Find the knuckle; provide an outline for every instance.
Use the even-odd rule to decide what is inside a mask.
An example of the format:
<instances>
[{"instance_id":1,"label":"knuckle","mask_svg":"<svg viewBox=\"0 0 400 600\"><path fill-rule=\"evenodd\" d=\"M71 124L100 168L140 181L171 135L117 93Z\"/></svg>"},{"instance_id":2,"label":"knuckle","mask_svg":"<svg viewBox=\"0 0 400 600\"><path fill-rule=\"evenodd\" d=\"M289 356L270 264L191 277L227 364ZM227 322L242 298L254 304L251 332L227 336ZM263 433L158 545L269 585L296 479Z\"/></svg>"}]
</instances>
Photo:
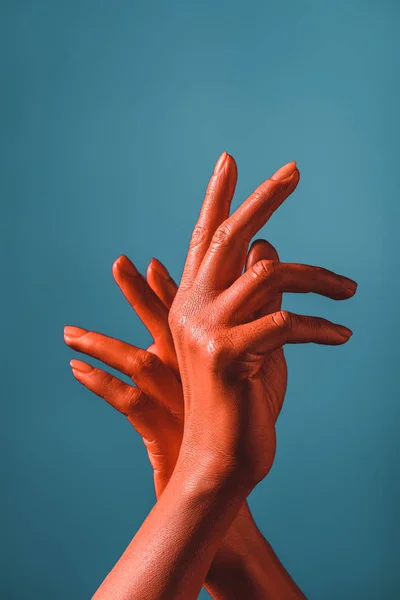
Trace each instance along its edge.
<instances>
[{"instance_id":1,"label":"knuckle","mask_svg":"<svg viewBox=\"0 0 400 600\"><path fill-rule=\"evenodd\" d=\"M226 365L231 363L232 347L229 337L226 331L222 332L217 332L212 328L208 328L201 324L192 324L188 333L187 341L188 346L195 356L199 356L202 362L205 362L212 371L220 373Z\"/></svg>"},{"instance_id":2,"label":"knuckle","mask_svg":"<svg viewBox=\"0 0 400 600\"><path fill-rule=\"evenodd\" d=\"M197 223L192 233L192 235L190 243L190 248L192 249L196 247L205 241L207 237L207 231L205 227L201 224Z\"/></svg>"},{"instance_id":3,"label":"knuckle","mask_svg":"<svg viewBox=\"0 0 400 600\"><path fill-rule=\"evenodd\" d=\"M221 374L226 368L226 367L232 363L230 343L226 336L223 340L220 336L208 335L206 341L205 348L204 348L206 360L209 366L212 371Z\"/></svg>"},{"instance_id":4,"label":"knuckle","mask_svg":"<svg viewBox=\"0 0 400 600\"><path fill-rule=\"evenodd\" d=\"M115 378L109 373L105 373L102 379L101 386L101 397L106 400L110 395L115 385Z\"/></svg>"},{"instance_id":5,"label":"knuckle","mask_svg":"<svg viewBox=\"0 0 400 600\"><path fill-rule=\"evenodd\" d=\"M134 376L145 371L152 371L157 368L159 364L159 360L157 356L151 352L145 351L136 352L128 355L129 372Z\"/></svg>"},{"instance_id":6,"label":"knuckle","mask_svg":"<svg viewBox=\"0 0 400 600\"><path fill-rule=\"evenodd\" d=\"M143 391L136 387L130 387L127 400L127 414L129 414L135 410L139 408L143 408L147 404L149 399L147 395Z\"/></svg>"},{"instance_id":7,"label":"knuckle","mask_svg":"<svg viewBox=\"0 0 400 600\"><path fill-rule=\"evenodd\" d=\"M257 278L269 278L273 276L276 271L276 264L274 261L263 259L256 263L253 267L253 272Z\"/></svg>"},{"instance_id":8,"label":"knuckle","mask_svg":"<svg viewBox=\"0 0 400 600\"><path fill-rule=\"evenodd\" d=\"M285 310L281 310L274 314L272 318L277 327L283 331L286 332L291 330L293 326L293 321L291 313Z\"/></svg>"},{"instance_id":9,"label":"knuckle","mask_svg":"<svg viewBox=\"0 0 400 600\"><path fill-rule=\"evenodd\" d=\"M219 226L213 236L212 240L212 244L217 247L221 247L229 245L233 237L233 228L231 224L227 221Z\"/></svg>"},{"instance_id":10,"label":"knuckle","mask_svg":"<svg viewBox=\"0 0 400 600\"><path fill-rule=\"evenodd\" d=\"M145 351L145 353L141 356L140 363L142 369L146 370L150 370L152 371L159 367L160 362L157 356L151 352Z\"/></svg>"}]
</instances>

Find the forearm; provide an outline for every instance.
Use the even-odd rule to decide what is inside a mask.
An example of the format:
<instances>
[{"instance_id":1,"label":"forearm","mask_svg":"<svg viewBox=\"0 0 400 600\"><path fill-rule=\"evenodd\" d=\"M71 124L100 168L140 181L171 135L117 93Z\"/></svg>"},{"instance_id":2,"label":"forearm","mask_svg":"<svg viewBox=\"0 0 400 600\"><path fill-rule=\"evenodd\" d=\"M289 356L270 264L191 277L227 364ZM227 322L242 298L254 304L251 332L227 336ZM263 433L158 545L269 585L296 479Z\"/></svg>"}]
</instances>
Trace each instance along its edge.
<instances>
[{"instance_id":1,"label":"forearm","mask_svg":"<svg viewBox=\"0 0 400 600\"><path fill-rule=\"evenodd\" d=\"M244 503L224 539L208 572L204 585L214 600L241 600L245 598L249 600L297 600L306 598L285 569L269 544L256 526L247 503Z\"/></svg>"},{"instance_id":2,"label":"forearm","mask_svg":"<svg viewBox=\"0 0 400 600\"><path fill-rule=\"evenodd\" d=\"M118 562L93 597L94 600L160 600L174 598L174 600L193 600L197 598L215 554L220 545L225 534L243 503L248 492L233 484L231 478L217 477L206 469L194 471L186 468L182 461L178 461L177 466L165 490L124 553Z\"/></svg>"},{"instance_id":3,"label":"forearm","mask_svg":"<svg viewBox=\"0 0 400 600\"><path fill-rule=\"evenodd\" d=\"M244 502L224 537L222 542L216 553L203 584L214 600L241 600L245 597L251 600L275 600L284 598L290 600L305 599L304 595L292 579L276 555L271 546L260 532L253 518L248 503ZM158 497L167 484L173 471L165 473L163 482L160 486Z\"/></svg>"}]
</instances>

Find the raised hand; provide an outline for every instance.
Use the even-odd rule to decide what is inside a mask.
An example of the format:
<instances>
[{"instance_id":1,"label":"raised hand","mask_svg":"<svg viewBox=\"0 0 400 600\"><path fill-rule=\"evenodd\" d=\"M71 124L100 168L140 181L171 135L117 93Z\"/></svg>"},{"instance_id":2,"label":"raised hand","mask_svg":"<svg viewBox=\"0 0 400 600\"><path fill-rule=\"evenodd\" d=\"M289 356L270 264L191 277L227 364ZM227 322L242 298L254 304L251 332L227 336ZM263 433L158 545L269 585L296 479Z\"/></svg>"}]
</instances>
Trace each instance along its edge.
<instances>
[{"instance_id":1,"label":"raised hand","mask_svg":"<svg viewBox=\"0 0 400 600\"><path fill-rule=\"evenodd\" d=\"M165 487L173 471L178 455L183 432L183 398L173 343L168 324L168 307L163 302L171 304L177 288L176 284L166 273L165 267L153 259L147 270L147 282L127 257L122 256L113 264L113 275L122 292L141 318L153 336L155 342L146 350L99 333L80 328L67 326L64 331L64 339L71 348L97 359L128 376L137 384L135 388L108 372L76 359L71 360L72 371L77 380L125 415L141 436L146 447L154 473L155 490L158 497ZM149 283L156 289L160 297L151 288Z\"/></svg>"},{"instance_id":2,"label":"raised hand","mask_svg":"<svg viewBox=\"0 0 400 600\"><path fill-rule=\"evenodd\" d=\"M266 182L228 219L229 207L236 181L236 167L232 158L225 154L220 159L208 188L198 224L195 230L182 281L170 315L170 322L177 348L179 370L185 393L185 428L177 466L165 491L122 557L96 594L95 598L195 598L215 556L208 578L218 598L296 598L304 597L283 569L276 568L276 557L260 533L256 534L250 548L234 550L238 537L247 537L246 518L240 519L246 495L270 468L275 450L274 423L281 407L286 386L286 366L281 345L286 342L315 341L319 343L342 343L334 333L347 330L323 320L293 315L301 324L283 334L276 319L290 317L280 309L281 292L286 291L312 291L339 299L350 297L354 291L345 290L347 280L322 269L300 265L281 265L273 248L261 242L255 243L248 257L248 271L241 275L250 239L297 184L298 172L293 162L285 166ZM170 373L176 373L176 358L170 350L171 344L162 345L159 327L154 323L154 350ZM153 419L143 419L143 404L133 403L127 412L132 415L134 406L139 407L139 425L146 437L152 436L148 426ZM244 568L239 585L231 584L233 570L226 567L230 560ZM171 301L174 291L170 285L158 294L165 308ZM322 335L307 332L307 325L327 329ZM178 403L174 393L173 407L167 410L179 419ZM263 326L270 315L272 319L270 335L264 335ZM123 390L109 379L106 388ZM155 396L163 410L168 404ZM266 283L264 296L260 286L262 278ZM149 316L149 302L141 310ZM147 398L159 390L147 391L143 388ZM137 311L137 299L132 297L132 303ZM95 334L84 332L83 339ZM234 526L229 527L239 510ZM131 362L127 374L133 374ZM158 364L153 357L149 364Z\"/></svg>"},{"instance_id":3,"label":"raised hand","mask_svg":"<svg viewBox=\"0 0 400 600\"><path fill-rule=\"evenodd\" d=\"M275 421L281 407L286 383L281 347L287 343L343 344L350 338L351 330L318 317L303 316L280 310L280 295L284 292L313 292L335 299L349 299L356 290L356 282L320 267L262 259L241 275L250 240L295 188L299 180L299 173L294 162L283 167L264 183L229 217L229 204L234 186L230 187L226 203L220 203L213 195L207 196L194 231L180 287L169 314L169 321L176 347L185 400L185 428L182 447L187 449L185 460L190 464L194 447L197 463L199 455L203 457L206 470L211 464L217 479L232 471L249 490L267 474L272 465L276 448ZM229 173L228 181L235 182L237 166L228 154L220 159L220 170ZM276 368L283 378L270 376Z\"/></svg>"},{"instance_id":4,"label":"raised hand","mask_svg":"<svg viewBox=\"0 0 400 600\"><path fill-rule=\"evenodd\" d=\"M153 258L147 270L147 281L141 276L127 257L122 256L113 264L113 273L116 281L125 296L158 340L145 351L131 345L100 334L73 327L66 327L65 342L76 350L98 359L128 375L142 387L133 387L108 372L76 359L71 360L72 371L77 380L94 393L103 398L126 417L141 434L154 470L154 480L157 499L169 480L176 462L183 433L183 396L170 372L156 356L170 356L174 354L167 318L160 304L160 300L169 308L176 294L177 286L162 263ZM255 585L272 597L303 598L302 594L258 529L245 502L226 535L215 557L205 581L205 586L213 597L220 599L230 599L236 594L243 596ZM269 378L272 388L282 391L281 398L283 402L286 367L282 349L278 349L272 358ZM260 259L279 259L274 246L263 240L258 240L253 245L248 255L246 265L248 269ZM270 307L264 306L263 311L268 311ZM276 300L279 305L280 299L279 295Z\"/></svg>"}]
</instances>

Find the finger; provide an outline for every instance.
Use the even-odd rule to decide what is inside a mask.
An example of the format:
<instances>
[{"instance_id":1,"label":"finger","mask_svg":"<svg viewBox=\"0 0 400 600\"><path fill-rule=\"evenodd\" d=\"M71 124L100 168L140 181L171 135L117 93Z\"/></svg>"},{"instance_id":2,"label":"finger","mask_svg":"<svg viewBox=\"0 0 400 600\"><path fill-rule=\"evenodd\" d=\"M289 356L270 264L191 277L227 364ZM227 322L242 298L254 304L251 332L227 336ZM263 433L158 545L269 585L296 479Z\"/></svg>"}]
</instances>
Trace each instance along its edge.
<instances>
[{"instance_id":1,"label":"finger","mask_svg":"<svg viewBox=\"0 0 400 600\"><path fill-rule=\"evenodd\" d=\"M338 275L324 268L294 263L285 263L267 260L261 260L256 263L232 284L230 288L220 296L218 302L222 301L225 312L234 317L235 322L239 322L261 308L267 297L275 298L278 293L290 292L295 293L316 293L337 300L347 299L354 295L357 285L354 281L346 277Z\"/></svg>"},{"instance_id":2,"label":"finger","mask_svg":"<svg viewBox=\"0 0 400 600\"><path fill-rule=\"evenodd\" d=\"M147 351L99 333L80 328L67 326L64 330L64 340L72 349L86 354L129 376L147 394L153 397L162 404L168 405L171 410L178 412L182 410L181 387L174 375L157 356Z\"/></svg>"},{"instance_id":3,"label":"finger","mask_svg":"<svg viewBox=\"0 0 400 600\"><path fill-rule=\"evenodd\" d=\"M228 154L225 151L220 157L216 164L213 175L209 182L199 217L193 232L181 282L179 287L179 291L189 288L193 281L210 244L213 235L220 224L229 216L230 206L233 197L237 179L237 168L234 159Z\"/></svg>"},{"instance_id":4,"label":"finger","mask_svg":"<svg viewBox=\"0 0 400 600\"><path fill-rule=\"evenodd\" d=\"M122 255L113 263L113 275L116 282L130 304L149 331L156 342L160 340L160 354L164 363L175 371L178 371L178 366L171 333L168 322L168 310L164 304L151 288L143 276L139 273L134 265L126 256Z\"/></svg>"},{"instance_id":5,"label":"finger","mask_svg":"<svg viewBox=\"0 0 400 600\"><path fill-rule=\"evenodd\" d=\"M240 351L269 352L286 344L311 343L330 345L338 345L346 343L352 334L351 330L341 325L333 323L323 318L299 315L286 311L278 311L252 322L237 326L233 329Z\"/></svg>"},{"instance_id":6,"label":"finger","mask_svg":"<svg viewBox=\"0 0 400 600\"><path fill-rule=\"evenodd\" d=\"M227 219L216 230L206 254L199 269L196 279L203 291L221 290L232 284L241 274L245 261L248 245L253 237L265 224L273 213L294 190L298 183L300 175L295 162L291 162L280 169L269 179L259 186L247 200Z\"/></svg>"},{"instance_id":7,"label":"finger","mask_svg":"<svg viewBox=\"0 0 400 600\"><path fill-rule=\"evenodd\" d=\"M167 308L169 310L175 297L178 287L176 283L171 276L163 264L155 258L153 258L148 266L146 274L147 283L153 291L159 298Z\"/></svg>"},{"instance_id":8,"label":"finger","mask_svg":"<svg viewBox=\"0 0 400 600\"><path fill-rule=\"evenodd\" d=\"M168 322L168 311L165 306L151 288L145 279L139 272L126 255L121 255L113 264L112 270L114 278L124 295L152 335L155 338L163 334Z\"/></svg>"},{"instance_id":9,"label":"finger","mask_svg":"<svg viewBox=\"0 0 400 600\"><path fill-rule=\"evenodd\" d=\"M279 261L279 254L273 245L269 242L262 239L258 239L253 242L247 256L245 268L246 271L250 269L254 264L261 260L275 261ZM265 297L264 302L259 310L255 311L253 315L254 319L280 310L282 302L282 293L277 293L275 297Z\"/></svg>"},{"instance_id":10,"label":"finger","mask_svg":"<svg viewBox=\"0 0 400 600\"><path fill-rule=\"evenodd\" d=\"M275 261L279 261L279 256L277 251L271 243L266 240L262 239L256 239L252 244L248 252L246 260L245 269L246 270L250 269L254 264L263 259Z\"/></svg>"},{"instance_id":11,"label":"finger","mask_svg":"<svg viewBox=\"0 0 400 600\"><path fill-rule=\"evenodd\" d=\"M74 377L83 385L92 392L102 398L117 410L127 417L141 436L147 439L153 439L154 435L154 423L157 423L160 417L160 413L163 409L139 388L129 385L105 371L94 367L83 361L72 359L70 363ZM157 415L158 419L154 419Z\"/></svg>"}]
</instances>

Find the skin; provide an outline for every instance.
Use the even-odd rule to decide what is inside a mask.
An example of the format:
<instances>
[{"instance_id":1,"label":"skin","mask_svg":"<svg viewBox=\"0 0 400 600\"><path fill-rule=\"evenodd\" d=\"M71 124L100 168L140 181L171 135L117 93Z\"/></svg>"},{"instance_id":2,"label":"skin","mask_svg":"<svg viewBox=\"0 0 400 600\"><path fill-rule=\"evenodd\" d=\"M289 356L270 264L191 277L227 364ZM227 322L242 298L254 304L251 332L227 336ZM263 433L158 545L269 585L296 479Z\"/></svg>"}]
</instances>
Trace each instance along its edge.
<instances>
[{"instance_id":1,"label":"skin","mask_svg":"<svg viewBox=\"0 0 400 600\"><path fill-rule=\"evenodd\" d=\"M181 386L177 388L164 366L157 357L175 355L168 323L168 313L164 309L164 305L169 310L178 288L163 264L153 258L147 270L147 281L141 276L128 258L122 255L113 265L114 277L121 290L146 325L158 338L145 352L133 346L95 332L89 332L80 328L65 327L65 341L74 349L96 358L128 375L136 382L141 382L142 388L134 388L107 372L75 359L71 361L72 372L79 382L124 414L136 429L141 431L153 469L156 494L158 499L169 480L176 462L183 434L183 397ZM228 531L211 565L204 584L211 596L217 600L243 598L246 593L248 598L305 598L282 565L269 544L256 526L246 501ZM286 365L282 347L271 356L270 383L282 405L286 385ZM274 247L264 240L258 240L253 245L247 257L246 269L262 259L279 261L279 257ZM278 294L273 303L267 303L258 314L266 314L280 307L282 295Z\"/></svg>"},{"instance_id":2,"label":"skin","mask_svg":"<svg viewBox=\"0 0 400 600\"><path fill-rule=\"evenodd\" d=\"M342 344L352 335L348 329L320 318L295 315L280 310L281 292L316 292L335 299L347 299L355 293L356 285L350 280L323 269L302 265L280 263L273 253L254 262L248 260L249 269L241 276L250 240L297 185L299 174L294 163L289 163L258 188L250 198L229 218L229 207L236 181L236 165L229 155L224 154L220 159L209 185L199 220L194 232L181 284L169 314L169 323L175 347L183 389L185 422L183 436L176 466L160 498L122 557L96 594L95 598L196 598L213 559L226 533L251 490L270 471L275 453L275 422L281 408L286 385L286 367L281 347L286 343ZM149 423L138 401L141 420L137 430L149 440ZM163 349L162 364L176 374L176 358ZM97 340L103 352L110 342ZM178 407L174 406L171 413L179 421ZM161 330L155 325L155 346ZM95 335L83 331L80 340ZM88 348L71 345L86 353ZM123 366L109 363L125 372Z\"/></svg>"}]
</instances>

